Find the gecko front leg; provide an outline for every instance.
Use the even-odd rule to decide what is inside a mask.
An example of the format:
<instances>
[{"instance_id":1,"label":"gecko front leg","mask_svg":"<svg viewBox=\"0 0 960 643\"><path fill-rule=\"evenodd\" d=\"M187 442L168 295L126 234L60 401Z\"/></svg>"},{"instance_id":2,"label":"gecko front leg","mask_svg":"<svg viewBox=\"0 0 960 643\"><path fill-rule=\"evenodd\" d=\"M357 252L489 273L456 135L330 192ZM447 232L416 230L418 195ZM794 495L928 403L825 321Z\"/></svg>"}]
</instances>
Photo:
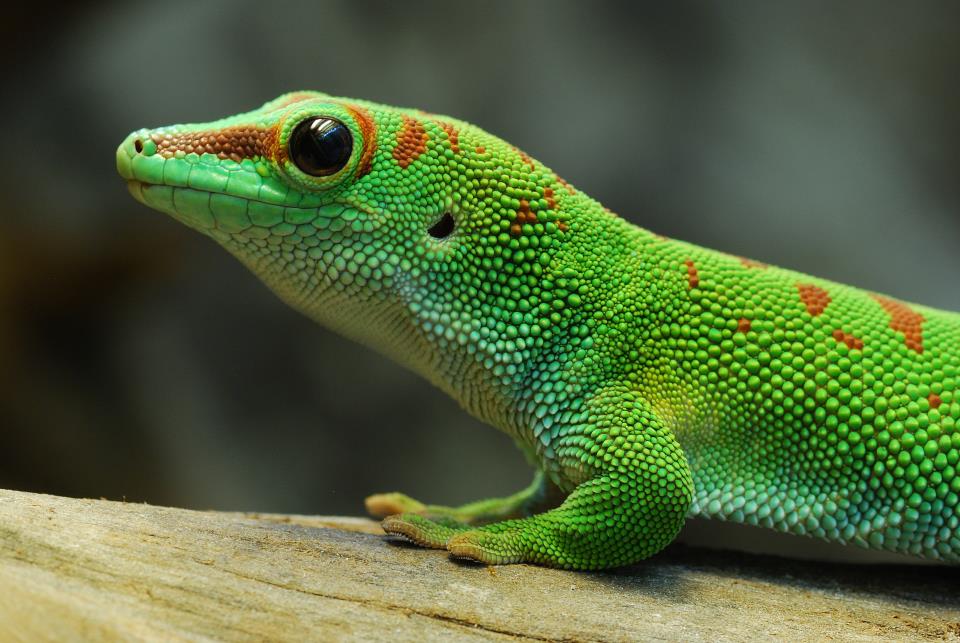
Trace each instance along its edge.
<instances>
[{"instance_id":1,"label":"gecko front leg","mask_svg":"<svg viewBox=\"0 0 960 643\"><path fill-rule=\"evenodd\" d=\"M654 554L672 541L682 526L693 495L692 476L679 443L642 398L634 392L617 387L602 390L588 402L584 416L552 445L558 471L579 472L583 479L561 505L546 512L522 518L500 521L474 528L465 525L449 526L411 513L385 519L384 531L409 537L416 542L425 537L436 548L442 543L453 555L490 564L529 562L570 569L597 569L629 564Z\"/></svg>"}]
</instances>

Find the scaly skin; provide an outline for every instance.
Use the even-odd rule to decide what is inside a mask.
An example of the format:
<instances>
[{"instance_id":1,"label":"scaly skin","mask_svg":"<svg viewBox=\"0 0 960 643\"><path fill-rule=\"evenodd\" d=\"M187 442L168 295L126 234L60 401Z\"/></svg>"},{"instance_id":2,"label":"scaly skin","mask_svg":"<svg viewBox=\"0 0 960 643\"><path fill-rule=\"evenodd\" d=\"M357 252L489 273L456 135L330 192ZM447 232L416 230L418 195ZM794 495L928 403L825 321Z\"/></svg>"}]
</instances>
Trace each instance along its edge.
<instances>
[{"instance_id":1,"label":"scaly skin","mask_svg":"<svg viewBox=\"0 0 960 643\"><path fill-rule=\"evenodd\" d=\"M915 305L661 237L624 221L509 144L457 119L310 92L284 95L254 111L211 123L136 131L117 149L117 167L137 199L206 234L235 255L286 301L329 328L373 346L428 378L476 416L510 434L541 473L530 488L509 498L450 508L429 506L396 493L368 498L369 511L383 517L385 531L486 563L530 562L564 568L597 569L628 564L654 554L674 538L688 515L718 518L944 561L960 562L960 373L960 315ZM301 171L288 141L297 123L321 115L342 121L353 135L349 161L332 176L317 178ZM451 235L432 228L447 212L454 221Z\"/></svg>"}]
</instances>

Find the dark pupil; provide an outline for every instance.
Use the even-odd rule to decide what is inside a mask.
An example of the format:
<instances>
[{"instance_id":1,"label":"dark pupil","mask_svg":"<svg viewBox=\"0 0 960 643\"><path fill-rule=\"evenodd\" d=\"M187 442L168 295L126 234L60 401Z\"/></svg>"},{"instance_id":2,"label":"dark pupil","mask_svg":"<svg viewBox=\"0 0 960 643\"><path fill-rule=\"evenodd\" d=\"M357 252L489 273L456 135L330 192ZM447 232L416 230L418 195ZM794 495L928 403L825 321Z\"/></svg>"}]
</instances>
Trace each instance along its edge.
<instances>
[{"instance_id":1,"label":"dark pupil","mask_svg":"<svg viewBox=\"0 0 960 643\"><path fill-rule=\"evenodd\" d=\"M290 156L299 169L308 174L315 176L325 176L334 174L344 167L350 159L352 148L352 136L350 131L341 121L324 117L315 117L302 122L295 127L289 142Z\"/></svg>"}]
</instances>

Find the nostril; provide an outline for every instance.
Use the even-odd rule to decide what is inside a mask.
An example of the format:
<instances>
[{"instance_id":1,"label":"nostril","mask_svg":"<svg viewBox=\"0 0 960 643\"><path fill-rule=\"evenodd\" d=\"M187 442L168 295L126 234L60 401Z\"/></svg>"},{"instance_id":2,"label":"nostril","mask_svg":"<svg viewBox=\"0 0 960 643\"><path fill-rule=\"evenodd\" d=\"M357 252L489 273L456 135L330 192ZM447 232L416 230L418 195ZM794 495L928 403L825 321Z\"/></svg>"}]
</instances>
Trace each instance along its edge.
<instances>
[{"instance_id":1,"label":"nostril","mask_svg":"<svg viewBox=\"0 0 960 643\"><path fill-rule=\"evenodd\" d=\"M136 138L134 141L134 148L137 153L142 153L144 148L143 142L141 138Z\"/></svg>"}]
</instances>

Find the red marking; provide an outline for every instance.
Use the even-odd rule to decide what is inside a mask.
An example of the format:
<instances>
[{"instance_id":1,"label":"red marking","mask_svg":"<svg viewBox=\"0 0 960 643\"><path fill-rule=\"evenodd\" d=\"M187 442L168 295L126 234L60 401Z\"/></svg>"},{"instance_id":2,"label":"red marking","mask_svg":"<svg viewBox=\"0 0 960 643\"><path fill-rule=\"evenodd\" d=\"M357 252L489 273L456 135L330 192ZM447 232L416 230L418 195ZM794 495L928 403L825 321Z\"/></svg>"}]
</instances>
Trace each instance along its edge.
<instances>
[{"instance_id":1,"label":"red marking","mask_svg":"<svg viewBox=\"0 0 960 643\"><path fill-rule=\"evenodd\" d=\"M475 149L476 153L481 155L486 153L485 147L481 146L477 146Z\"/></svg>"},{"instance_id":2,"label":"red marking","mask_svg":"<svg viewBox=\"0 0 960 643\"><path fill-rule=\"evenodd\" d=\"M554 197L554 192L552 188L548 187L544 189L544 197L547 203L548 209L555 210L557 206L557 203Z\"/></svg>"},{"instance_id":3,"label":"red marking","mask_svg":"<svg viewBox=\"0 0 960 643\"><path fill-rule=\"evenodd\" d=\"M279 164L283 164L287 159L287 146L280 147L280 132L279 125L273 125L267 132L263 140L263 156L272 158Z\"/></svg>"},{"instance_id":4,"label":"red marking","mask_svg":"<svg viewBox=\"0 0 960 643\"><path fill-rule=\"evenodd\" d=\"M939 408L942 404L942 398L935 393L931 393L928 398L929 405L931 409L935 410Z\"/></svg>"},{"instance_id":5,"label":"red marking","mask_svg":"<svg viewBox=\"0 0 960 643\"><path fill-rule=\"evenodd\" d=\"M421 122L404 114L402 127L397 134L397 144L393 151L393 156L401 168L406 168L422 154L426 151L427 134Z\"/></svg>"},{"instance_id":6,"label":"red marking","mask_svg":"<svg viewBox=\"0 0 960 643\"><path fill-rule=\"evenodd\" d=\"M738 323L738 331L745 334L749 332L752 328L752 324L750 320L745 318L741 318Z\"/></svg>"},{"instance_id":7,"label":"red marking","mask_svg":"<svg viewBox=\"0 0 960 643\"><path fill-rule=\"evenodd\" d=\"M699 287L699 275L693 260L687 259L684 263L687 269L688 280L689 288L693 289Z\"/></svg>"},{"instance_id":8,"label":"red marking","mask_svg":"<svg viewBox=\"0 0 960 643\"><path fill-rule=\"evenodd\" d=\"M567 223L563 221L557 221L557 226L561 232L565 232L564 233L568 231L569 227Z\"/></svg>"},{"instance_id":9,"label":"red marking","mask_svg":"<svg viewBox=\"0 0 960 643\"><path fill-rule=\"evenodd\" d=\"M537 218L536 214L530 210L529 203L526 199L521 199L519 202L519 207L517 217L522 223L529 222L536 222Z\"/></svg>"},{"instance_id":10,"label":"red marking","mask_svg":"<svg viewBox=\"0 0 960 643\"><path fill-rule=\"evenodd\" d=\"M823 289L811 284L797 284L801 299L810 315L815 317L821 315L825 310L832 300L829 294Z\"/></svg>"},{"instance_id":11,"label":"red marking","mask_svg":"<svg viewBox=\"0 0 960 643\"><path fill-rule=\"evenodd\" d=\"M438 121L439 126L443 129L447 136L447 139L454 154L459 154L460 151L459 144L458 130L452 124L442 121Z\"/></svg>"},{"instance_id":12,"label":"red marking","mask_svg":"<svg viewBox=\"0 0 960 643\"><path fill-rule=\"evenodd\" d=\"M836 329L833 334L834 339L839 343L845 343L851 350L862 350L864 346L863 341L852 335L846 333L840 329Z\"/></svg>"},{"instance_id":13,"label":"red marking","mask_svg":"<svg viewBox=\"0 0 960 643\"><path fill-rule=\"evenodd\" d=\"M923 343L922 328L925 318L905 304L898 301L874 294L872 298L883 307L891 317L890 328L904 334L906 346L921 355L924 350Z\"/></svg>"},{"instance_id":14,"label":"red marking","mask_svg":"<svg viewBox=\"0 0 960 643\"><path fill-rule=\"evenodd\" d=\"M748 268L765 269L769 267L769 265L758 261L742 257L737 257L743 266Z\"/></svg>"},{"instance_id":15,"label":"red marking","mask_svg":"<svg viewBox=\"0 0 960 643\"><path fill-rule=\"evenodd\" d=\"M518 148L515 147L513 148L519 156L523 162L529 166L531 170L535 170L535 166L533 160L528 155Z\"/></svg>"},{"instance_id":16,"label":"red marking","mask_svg":"<svg viewBox=\"0 0 960 643\"><path fill-rule=\"evenodd\" d=\"M564 187L570 195L574 195L575 191L573 187L565 180L559 176L555 174L555 178L558 184Z\"/></svg>"},{"instance_id":17,"label":"red marking","mask_svg":"<svg viewBox=\"0 0 960 643\"><path fill-rule=\"evenodd\" d=\"M537 223L537 215L530 209L528 200L522 199L519 202L519 208L516 214L515 220L510 227L510 233L514 236L519 236L522 232L522 225L529 223Z\"/></svg>"},{"instance_id":18,"label":"red marking","mask_svg":"<svg viewBox=\"0 0 960 643\"><path fill-rule=\"evenodd\" d=\"M223 159L229 158L237 162L245 158L254 158L258 157L275 158L278 152L276 142L277 136L276 127L263 129L254 125L238 125L215 130L207 130L192 132L168 132L151 134L151 138L157 146L157 153L166 158L174 157L179 151L188 154L214 154Z\"/></svg>"},{"instance_id":19,"label":"red marking","mask_svg":"<svg viewBox=\"0 0 960 643\"><path fill-rule=\"evenodd\" d=\"M375 121L370 113L364 108L354 105L345 105L345 108L350 112L360 129L363 140L363 147L358 165L356 176L359 178L369 173L372 168L372 160L377 147L377 130Z\"/></svg>"}]
</instances>

